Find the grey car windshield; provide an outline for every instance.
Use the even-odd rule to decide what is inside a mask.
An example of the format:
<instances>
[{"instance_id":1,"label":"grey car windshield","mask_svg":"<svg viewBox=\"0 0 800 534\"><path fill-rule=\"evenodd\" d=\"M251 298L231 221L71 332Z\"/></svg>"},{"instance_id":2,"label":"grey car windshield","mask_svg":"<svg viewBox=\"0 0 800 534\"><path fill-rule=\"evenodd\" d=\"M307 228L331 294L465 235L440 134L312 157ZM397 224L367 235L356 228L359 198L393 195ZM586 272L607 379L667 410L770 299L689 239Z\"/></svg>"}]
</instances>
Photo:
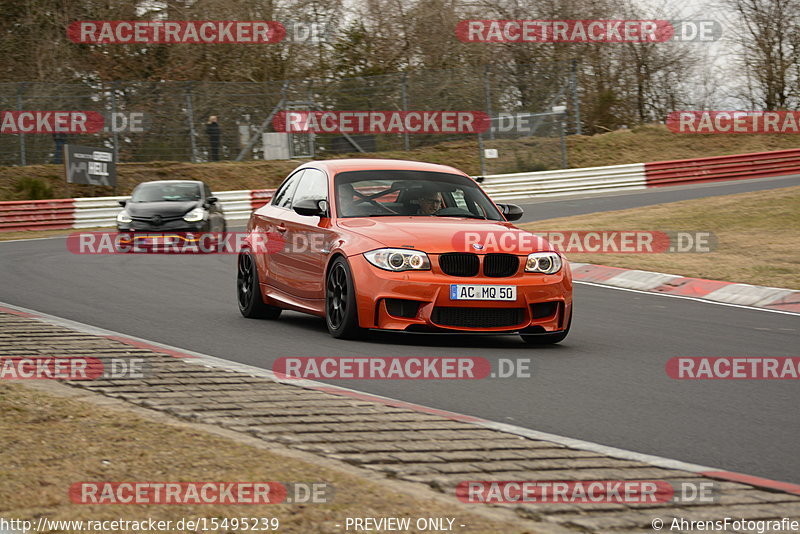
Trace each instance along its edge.
<instances>
[{"instance_id":1,"label":"grey car windshield","mask_svg":"<svg viewBox=\"0 0 800 534\"><path fill-rule=\"evenodd\" d=\"M131 202L148 202L171 201L192 201L201 199L201 192L200 185L196 183L146 183L138 186L132 194Z\"/></svg>"},{"instance_id":2,"label":"grey car windshield","mask_svg":"<svg viewBox=\"0 0 800 534\"><path fill-rule=\"evenodd\" d=\"M452 217L503 220L502 215L474 181L467 177L455 174L424 171L392 170L343 171L334 177L337 217L421 216Z\"/></svg>"}]
</instances>

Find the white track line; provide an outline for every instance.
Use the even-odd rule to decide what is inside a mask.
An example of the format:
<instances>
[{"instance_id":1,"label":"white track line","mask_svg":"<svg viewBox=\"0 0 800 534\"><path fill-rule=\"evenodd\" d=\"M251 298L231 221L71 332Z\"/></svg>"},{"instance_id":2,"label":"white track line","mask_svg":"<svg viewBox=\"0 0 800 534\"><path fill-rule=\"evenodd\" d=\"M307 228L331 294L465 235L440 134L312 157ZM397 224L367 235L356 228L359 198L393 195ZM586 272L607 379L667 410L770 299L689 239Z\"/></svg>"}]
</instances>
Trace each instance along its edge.
<instances>
[{"instance_id":1,"label":"white track line","mask_svg":"<svg viewBox=\"0 0 800 534\"><path fill-rule=\"evenodd\" d=\"M778 310L723 302L708 300L702 298L679 295L627 288L593 282L573 280L575 284L581 284L604 288L637 293L655 296L677 298L695 301L703 303L732 307L750 310L775 313L789 315L800 316L800 313L783 310Z\"/></svg>"}]
</instances>

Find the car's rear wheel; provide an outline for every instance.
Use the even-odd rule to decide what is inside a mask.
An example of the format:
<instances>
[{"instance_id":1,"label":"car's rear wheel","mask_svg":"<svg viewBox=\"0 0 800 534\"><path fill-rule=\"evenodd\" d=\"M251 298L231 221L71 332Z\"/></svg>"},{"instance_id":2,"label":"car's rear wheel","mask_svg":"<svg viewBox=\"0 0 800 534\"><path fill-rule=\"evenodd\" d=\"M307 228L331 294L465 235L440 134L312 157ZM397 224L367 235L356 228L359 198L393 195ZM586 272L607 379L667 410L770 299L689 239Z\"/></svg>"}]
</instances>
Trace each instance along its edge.
<instances>
[{"instance_id":1,"label":"car's rear wheel","mask_svg":"<svg viewBox=\"0 0 800 534\"><path fill-rule=\"evenodd\" d=\"M263 302L258 281L257 267L251 253L245 252L238 255L237 282L237 296L239 311L244 317L251 318L277 319L283 310L279 307L268 305Z\"/></svg>"},{"instance_id":2,"label":"car's rear wheel","mask_svg":"<svg viewBox=\"0 0 800 534\"><path fill-rule=\"evenodd\" d=\"M333 262L329 270L326 280L326 322L329 333L335 338L348 339L357 338L363 332L358 325L355 289L352 274L347 261L342 257L337 257Z\"/></svg>"},{"instance_id":3,"label":"car's rear wheel","mask_svg":"<svg viewBox=\"0 0 800 534\"><path fill-rule=\"evenodd\" d=\"M524 342L530 345L547 345L559 343L565 339L569 333L571 327L572 313L571 314L566 329L560 332L551 334L520 334L520 336Z\"/></svg>"}]
</instances>

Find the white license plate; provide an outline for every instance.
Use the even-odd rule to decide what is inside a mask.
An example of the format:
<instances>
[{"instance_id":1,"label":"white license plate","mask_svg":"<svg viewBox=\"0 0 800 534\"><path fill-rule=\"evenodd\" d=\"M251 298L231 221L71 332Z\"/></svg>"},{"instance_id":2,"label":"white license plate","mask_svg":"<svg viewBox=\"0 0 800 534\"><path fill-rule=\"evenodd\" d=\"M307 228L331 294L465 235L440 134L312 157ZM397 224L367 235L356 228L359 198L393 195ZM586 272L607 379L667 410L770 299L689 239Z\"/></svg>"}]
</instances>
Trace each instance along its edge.
<instances>
[{"instance_id":1,"label":"white license plate","mask_svg":"<svg viewBox=\"0 0 800 534\"><path fill-rule=\"evenodd\" d=\"M483 300L506 301L515 301L517 297L516 294L516 286L484 285L476 285L450 284L450 300Z\"/></svg>"}]
</instances>

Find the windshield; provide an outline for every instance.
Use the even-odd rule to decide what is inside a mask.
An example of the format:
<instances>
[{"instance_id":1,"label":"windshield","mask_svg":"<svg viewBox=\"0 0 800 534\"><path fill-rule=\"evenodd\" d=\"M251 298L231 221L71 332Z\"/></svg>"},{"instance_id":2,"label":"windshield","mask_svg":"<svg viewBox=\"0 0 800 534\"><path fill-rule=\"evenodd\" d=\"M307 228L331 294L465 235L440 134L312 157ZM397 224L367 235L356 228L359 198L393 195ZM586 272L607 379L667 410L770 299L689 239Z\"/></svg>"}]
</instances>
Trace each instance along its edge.
<instances>
[{"instance_id":1,"label":"windshield","mask_svg":"<svg viewBox=\"0 0 800 534\"><path fill-rule=\"evenodd\" d=\"M353 171L337 174L334 181L337 212L338 217L417 216L459 217L498 220L503 220L502 216L476 183L470 178L456 174L422 171L388 170L370 170L366 171Z\"/></svg>"},{"instance_id":2,"label":"windshield","mask_svg":"<svg viewBox=\"0 0 800 534\"><path fill-rule=\"evenodd\" d=\"M201 199L201 195L200 184L189 182L187 183L147 183L139 185L132 194L131 202L149 202L172 201L193 201Z\"/></svg>"}]
</instances>

